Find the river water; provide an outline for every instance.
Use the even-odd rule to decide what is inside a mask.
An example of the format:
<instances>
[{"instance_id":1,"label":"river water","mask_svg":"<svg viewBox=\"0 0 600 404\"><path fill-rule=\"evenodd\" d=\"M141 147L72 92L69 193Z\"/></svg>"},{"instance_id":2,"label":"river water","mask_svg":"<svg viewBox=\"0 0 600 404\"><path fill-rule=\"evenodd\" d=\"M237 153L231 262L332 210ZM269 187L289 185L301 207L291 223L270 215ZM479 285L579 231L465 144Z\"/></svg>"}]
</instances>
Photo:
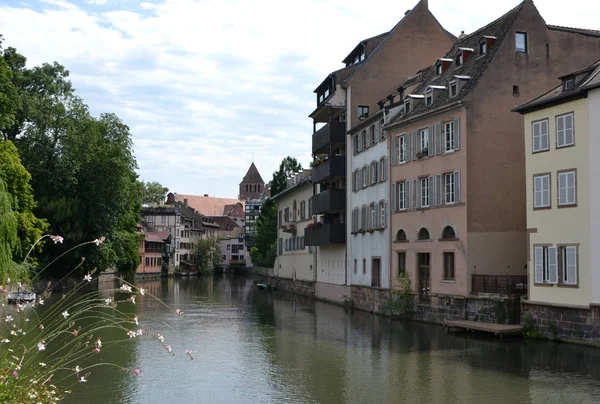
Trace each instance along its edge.
<instances>
[{"instance_id":1,"label":"river water","mask_svg":"<svg viewBox=\"0 0 600 404\"><path fill-rule=\"evenodd\" d=\"M600 349L545 342L527 342L520 340L504 340L445 332L441 326L399 322L362 312L346 313L342 308L280 291L270 292L257 289L251 277L221 277L169 279L137 282L170 306L185 311L185 317L177 317L160 302L147 296L139 296L134 309L143 326L162 333L173 348L174 356L168 354L156 340L138 339L120 345L118 349L102 349L103 360L142 370L138 376L110 368L95 368L86 383L76 385L66 403L413 403L599 403L600 397ZM187 358L183 349L192 349L194 360ZM108 296L110 287L105 284L98 287Z\"/></svg>"}]
</instances>

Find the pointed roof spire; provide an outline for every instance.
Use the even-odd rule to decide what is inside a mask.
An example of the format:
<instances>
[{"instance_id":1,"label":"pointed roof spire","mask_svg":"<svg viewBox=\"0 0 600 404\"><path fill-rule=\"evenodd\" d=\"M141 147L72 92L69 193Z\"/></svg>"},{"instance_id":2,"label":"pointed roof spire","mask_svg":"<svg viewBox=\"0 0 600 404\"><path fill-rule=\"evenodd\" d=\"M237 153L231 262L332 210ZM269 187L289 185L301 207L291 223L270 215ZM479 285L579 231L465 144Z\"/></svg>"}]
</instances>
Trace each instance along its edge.
<instances>
[{"instance_id":1,"label":"pointed roof spire","mask_svg":"<svg viewBox=\"0 0 600 404\"><path fill-rule=\"evenodd\" d=\"M264 182L259 172L254 163L255 162L252 162L247 172L242 181L242 183L259 183L264 184Z\"/></svg>"}]
</instances>

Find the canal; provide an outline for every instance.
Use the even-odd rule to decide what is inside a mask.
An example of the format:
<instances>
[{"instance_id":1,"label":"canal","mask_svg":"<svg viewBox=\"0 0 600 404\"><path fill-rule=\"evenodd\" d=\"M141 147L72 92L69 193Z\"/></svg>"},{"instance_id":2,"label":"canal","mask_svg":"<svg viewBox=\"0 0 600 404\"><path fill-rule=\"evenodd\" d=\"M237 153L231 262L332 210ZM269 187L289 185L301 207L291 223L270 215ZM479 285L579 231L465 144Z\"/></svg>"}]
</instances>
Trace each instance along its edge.
<instances>
[{"instance_id":1,"label":"canal","mask_svg":"<svg viewBox=\"0 0 600 404\"><path fill-rule=\"evenodd\" d=\"M75 385L73 393L65 401L69 403L440 403L600 403L600 349L546 342L504 341L461 334L446 334L442 327L416 323L403 323L362 312L346 313L342 308L280 291L270 293L256 288L249 277L222 277L170 279L137 282L140 286L164 300L169 306L183 310L185 317L177 317L160 302L147 296L139 297L135 309L143 327L162 333L176 355L169 355L155 339L138 339L120 345L118 349L103 349L102 360L141 370L139 375L110 368L94 368L87 383ZM109 285L100 284L101 292L110 296ZM194 360L189 360L183 349L192 349Z\"/></svg>"}]
</instances>

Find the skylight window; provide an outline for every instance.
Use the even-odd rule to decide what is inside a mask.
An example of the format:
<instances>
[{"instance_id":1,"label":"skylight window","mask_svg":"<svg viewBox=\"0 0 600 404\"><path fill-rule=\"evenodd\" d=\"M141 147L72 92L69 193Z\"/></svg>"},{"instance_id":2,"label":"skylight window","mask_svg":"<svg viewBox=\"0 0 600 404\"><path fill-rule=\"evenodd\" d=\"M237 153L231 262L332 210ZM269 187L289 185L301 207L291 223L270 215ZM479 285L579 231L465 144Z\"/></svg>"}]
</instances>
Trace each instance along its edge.
<instances>
[{"instance_id":1,"label":"skylight window","mask_svg":"<svg viewBox=\"0 0 600 404\"><path fill-rule=\"evenodd\" d=\"M563 87L565 91L570 90L574 88L574 79L570 78L565 80L564 83Z\"/></svg>"}]
</instances>

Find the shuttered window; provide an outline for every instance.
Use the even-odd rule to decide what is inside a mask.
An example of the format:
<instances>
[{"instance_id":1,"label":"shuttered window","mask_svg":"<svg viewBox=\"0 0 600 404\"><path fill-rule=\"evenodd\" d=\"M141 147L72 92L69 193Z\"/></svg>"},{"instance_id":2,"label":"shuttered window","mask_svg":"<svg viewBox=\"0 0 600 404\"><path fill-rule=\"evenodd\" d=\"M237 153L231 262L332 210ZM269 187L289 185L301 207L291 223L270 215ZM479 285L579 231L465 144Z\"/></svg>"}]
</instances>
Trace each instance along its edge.
<instances>
[{"instance_id":1,"label":"shuttered window","mask_svg":"<svg viewBox=\"0 0 600 404\"><path fill-rule=\"evenodd\" d=\"M368 166L367 168L366 166L362 168L362 173L363 187L367 187L369 184L369 179Z\"/></svg>"},{"instance_id":2,"label":"shuttered window","mask_svg":"<svg viewBox=\"0 0 600 404\"><path fill-rule=\"evenodd\" d=\"M455 146L454 135L454 123L455 122L452 121L444 123L444 152L447 153L452 152L456 149L453 147Z\"/></svg>"},{"instance_id":3,"label":"shuttered window","mask_svg":"<svg viewBox=\"0 0 600 404\"><path fill-rule=\"evenodd\" d=\"M372 162L370 167L371 175L371 184L376 184L378 181L378 163L376 162Z\"/></svg>"},{"instance_id":4,"label":"shuttered window","mask_svg":"<svg viewBox=\"0 0 600 404\"><path fill-rule=\"evenodd\" d=\"M561 278L561 283L574 286L578 284L578 267L577 260L578 262L577 246L560 246L561 270L562 275Z\"/></svg>"},{"instance_id":5,"label":"shuttered window","mask_svg":"<svg viewBox=\"0 0 600 404\"><path fill-rule=\"evenodd\" d=\"M566 114L556 117L556 128L557 144L557 148L570 146L574 145L574 117L573 113Z\"/></svg>"},{"instance_id":6,"label":"shuttered window","mask_svg":"<svg viewBox=\"0 0 600 404\"><path fill-rule=\"evenodd\" d=\"M558 253L556 247L536 246L534 249L535 282L535 283L548 284L558 284Z\"/></svg>"},{"instance_id":7,"label":"shuttered window","mask_svg":"<svg viewBox=\"0 0 600 404\"><path fill-rule=\"evenodd\" d=\"M380 215L379 222L379 228L385 228L387 225L387 203L383 201L380 201L379 206Z\"/></svg>"},{"instance_id":8,"label":"shuttered window","mask_svg":"<svg viewBox=\"0 0 600 404\"><path fill-rule=\"evenodd\" d=\"M549 146L548 119L537 121L532 123L533 144L532 151L536 152L549 150ZM558 124L558 117L557 119L557 126Z\"/></svg>"},{"instance_id":9,"label":"shuttered window","mask_svg":"<svg viewBox=\"0 0 600 404\"><path fill-rule=\"evenodd\" d=\"M550 207L550 177L549 173L544 175L540 175L534 176L534 190L533 194L534 204L534 208L543 208Z\"/></svg>"},{"instance_id":10,"label":"shuttered window","mask_svg":"<svg viewBox=\"0 0 600 404\"><path fill-rule=\"evenodd\" d=\"M426 178L422 178L420 179L421 203L420 207L429 207L431 199L430 198L430 177Z\"/></svg>"},{"instance_id":11,"label":"shuttered window","mask_svg":"<svg viewBox=\"0 0 600 404\"><path fill-rule=\"evenodd\" d=\"M577 194L576 185L576 171L568 171L564 172L558 172L558 206L564 206L575 205L577 202L576 192Z\"/></svg>"},{"instance_id":12,"label":"shuttered window","mask_svg":"<svg viewBox=\"0 0 600 404\"><path fill-rule=\"evenodd\" d=\"M408 153L407 148L406 135L404 135L397 138L398 152L398 163L403 163L407 162L407 157Z\"/></svg>"},{"instance_id":13,"label":"shuttered window","mask_svg":"<svg viewBox=\"0 0 600 404\"><path fill-rule=\"evenodd\" d=\"M407 209L408 199L407 187L408 181L404 181L406 182L398 182L397 184L398 198L398 210L405 210Z\"/></svg>"}]
</instances>

